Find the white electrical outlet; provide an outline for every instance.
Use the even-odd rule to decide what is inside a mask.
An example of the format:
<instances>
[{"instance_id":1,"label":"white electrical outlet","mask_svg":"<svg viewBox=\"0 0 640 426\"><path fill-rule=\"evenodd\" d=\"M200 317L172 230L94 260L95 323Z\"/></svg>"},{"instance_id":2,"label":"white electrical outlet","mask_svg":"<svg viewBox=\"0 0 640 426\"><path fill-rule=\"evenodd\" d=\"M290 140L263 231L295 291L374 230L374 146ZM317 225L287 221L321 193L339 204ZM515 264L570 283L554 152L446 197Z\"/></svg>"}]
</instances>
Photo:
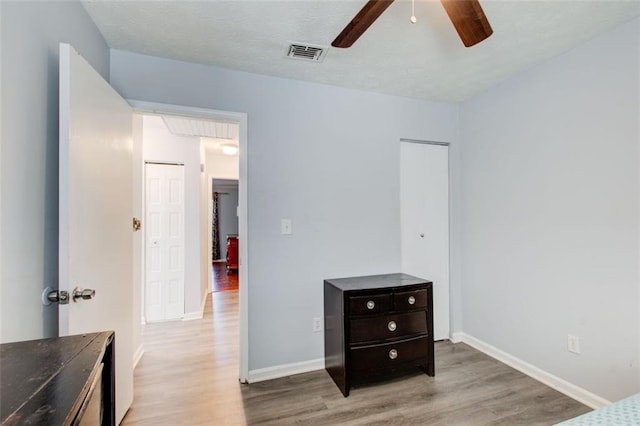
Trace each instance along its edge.
<instances>
[{"instance_id":1,"label":"white electrical outlet","mask_svg":"<svg viewBox=\"0 0 640 426\"><path fill-rule=\"evenodd\" d=\"M569 334L568 337L568 351L577 354L581 354L580 347L579 337L575 335Z\"/></svg>"},{"instance_id":2,"label":"white electrical outlet","mask_svg":"<svg viewBox=\"0 0 640 426\"><path fill-rule=\"evenodd\" d=\"M281 235L288 235L292 234L292 220L287 218L283 218L282 220L281 218Z\"/></svg>"},{"instance_id":3,"label":"white electrical outlet","mask_svg":"<svg viewBox=\"0 0 640 426\"><path fill-rule=\"evenodd\" d=\"M314 317L316 318L313 318L313 330L314 332L318 332L322 331L322 319L318 317Z\"/></svg>"}]
</instances>

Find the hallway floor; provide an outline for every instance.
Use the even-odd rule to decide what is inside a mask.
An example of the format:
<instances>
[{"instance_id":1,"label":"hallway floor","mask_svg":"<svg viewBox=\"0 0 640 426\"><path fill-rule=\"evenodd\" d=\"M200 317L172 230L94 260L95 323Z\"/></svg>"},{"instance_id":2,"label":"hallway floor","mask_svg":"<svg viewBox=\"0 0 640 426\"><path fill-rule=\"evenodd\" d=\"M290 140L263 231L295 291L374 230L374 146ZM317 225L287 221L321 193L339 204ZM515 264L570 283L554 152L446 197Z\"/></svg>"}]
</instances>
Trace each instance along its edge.
<instances>
[{"instance_id":1,"label":"hallway floor","mask_svg":"<svg viewBox=\"0 0 640 426\"><path fill-rule=\"evenodd\" d=\"M227 271L226 266L226 262L219 262L217 261L212 263L213 292L227 291L238 290L239 282L239 271Z\"/></svg>"},{"instance_id":2,"label":"hallway floor","mask_svg":"<svg viewBox=\"0 0 640 426\"><path fill-rule=\"evenodd\" d=\"M245 424L240 384L238 378L238 290L212 293L207 301L203 319L147 324L144 330L145 353L134 372L134 402L121 425L238 425Z\"/></svg>"}]
</instances>

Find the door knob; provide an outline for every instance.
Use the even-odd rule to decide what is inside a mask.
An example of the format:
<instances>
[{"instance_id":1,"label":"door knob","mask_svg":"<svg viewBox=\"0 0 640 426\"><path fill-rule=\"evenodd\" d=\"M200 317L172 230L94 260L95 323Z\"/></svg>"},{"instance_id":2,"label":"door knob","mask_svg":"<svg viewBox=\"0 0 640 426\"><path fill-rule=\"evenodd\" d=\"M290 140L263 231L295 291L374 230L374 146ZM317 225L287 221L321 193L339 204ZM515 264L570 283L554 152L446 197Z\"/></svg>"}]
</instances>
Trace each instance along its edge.
<instances>
[{"instance_id":1,"label":"door knob","mask_svg":"<svg viewBox=\"0 0 640 426\"><path fill-rule=\"evenodd\" d=\"M95 295L95 290L93 289L84 289L77 287L73 290L73 298L74 302L78 302L78 299L88 300L92 299Z\"/></svg>"}]
</instances>

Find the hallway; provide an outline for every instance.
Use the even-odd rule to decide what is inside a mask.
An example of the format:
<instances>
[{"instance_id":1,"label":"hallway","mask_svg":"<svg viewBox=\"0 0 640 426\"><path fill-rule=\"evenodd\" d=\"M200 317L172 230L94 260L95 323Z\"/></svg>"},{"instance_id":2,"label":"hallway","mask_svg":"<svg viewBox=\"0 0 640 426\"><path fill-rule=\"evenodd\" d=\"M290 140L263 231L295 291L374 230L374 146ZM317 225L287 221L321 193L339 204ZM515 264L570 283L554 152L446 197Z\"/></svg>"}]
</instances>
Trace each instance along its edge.
<instances>
[{"instance_id":1,"label":"hallway","mask_svg":"<svg viewBox=\"0 0 640 426\"><path fill-rule=\"evenodd\" d=\"M245 424L240 384L238 380L238 290L211 293L207 301L203 319L188 321L175 321L145 325L144 334L145 353L134 373L134 402L121 424L126 425L240 425Z\"/></svg>"}]
</instances>

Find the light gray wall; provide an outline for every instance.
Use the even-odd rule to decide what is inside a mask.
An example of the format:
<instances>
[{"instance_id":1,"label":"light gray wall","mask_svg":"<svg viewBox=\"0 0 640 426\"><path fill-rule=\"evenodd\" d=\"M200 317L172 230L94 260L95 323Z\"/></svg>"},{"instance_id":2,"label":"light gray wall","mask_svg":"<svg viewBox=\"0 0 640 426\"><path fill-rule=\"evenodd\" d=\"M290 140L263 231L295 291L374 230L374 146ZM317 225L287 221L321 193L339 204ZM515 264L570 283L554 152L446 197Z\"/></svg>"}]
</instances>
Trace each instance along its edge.
<instances>
[{"instance_id":1,"label":"light gray wall","mask_svg":"<svg viewBox=\"0 0 640 426\"><path fill-rule=\"evenodd\" d=\"M2 116L1 171L2 238L1 305L1 341L5 342L53 336L57 334L57 306L43 307L40 300L42 290L47 286L57 287L58 261L58 58L59 42L71 43L106 80L109 75L109 50L103 38L80 4L75 2L15 2L3 1L1 17Z\"/></svg>"},{"instance_id":2,"label":"light gray wall","mask_svg":"<svg viewBox=\"0 0 640 426\"><path fill-rule=\"evenodd\" d=\"M112 50L111 63L111 83L125 98L248 113L248 186L250 279L249 312L250 370L323 358L323 335L312 331L312 317L323 317L323 278L383 273L399 270L399 138L455 141L458 123L457 106L428 102L256 75ZM280 218L292 218L294 235L280 236Z\"/></svg>"},{"instance_id":3,"label":"light gray wall","mask_svg":"<svg viewBox=\"0 0 640 426\"><path fill-rule=\"evenodd\" d=\"M639 313L638 248L639 212L639 58L640 20L636 20L521 75L463 104L461 111L462 169L462 231L463 329L467 333L506 352L609 400L615 400L640 390L638 358ZM567 352L567 334L579 335L582 355Z\"/></svg>"},{"instance_id":4,"label":"light gray wall","mask_svg":"<svg viewBox=\"0 0 640 426\"><path fill-rule=\"evenodd\" d=\"M226 236L229 234L238 234L238 218L237 214L238 200L238 187L220 186L216 186L214 183L214 190L223 193L219 195L219 229L221 242L220 249L220 259L226 259L226 255L227 251L226 246Z\"/></svg>"}]
</instances>

